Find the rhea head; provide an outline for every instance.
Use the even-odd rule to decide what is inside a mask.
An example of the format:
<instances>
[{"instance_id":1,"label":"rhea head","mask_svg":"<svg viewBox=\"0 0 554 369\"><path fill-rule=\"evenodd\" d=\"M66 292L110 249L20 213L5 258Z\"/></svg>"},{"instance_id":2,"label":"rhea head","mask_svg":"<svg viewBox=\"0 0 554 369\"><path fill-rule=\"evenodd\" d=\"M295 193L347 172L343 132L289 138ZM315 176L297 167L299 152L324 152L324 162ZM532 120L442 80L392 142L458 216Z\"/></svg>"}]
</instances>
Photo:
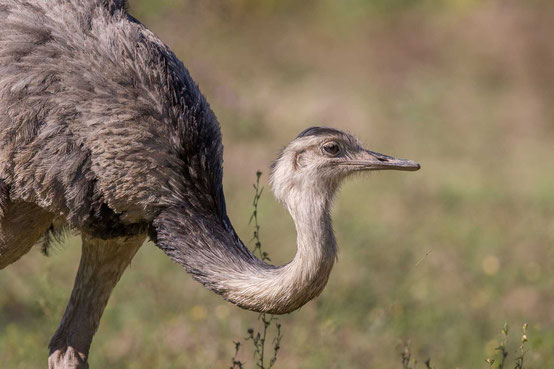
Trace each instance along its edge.
<instances>
[{"instance_id":1,"label":"rhea head","mask_svg":"<svg viewBox=\"0 0 554 369\"><path fill-rule=\"evenodd\" d=\"M321 127L312 127L303 131L283 149L272 165L271 178L271 185L276 198L285 204L290 211L297 206L299 202L304 202L309 199L330 201L342 180L355 173L379 170L391 170L414 171L420 169L420 165L414 161L396 158L365 149L356 137L336 129Z\"/></svg>"}]
</instances>

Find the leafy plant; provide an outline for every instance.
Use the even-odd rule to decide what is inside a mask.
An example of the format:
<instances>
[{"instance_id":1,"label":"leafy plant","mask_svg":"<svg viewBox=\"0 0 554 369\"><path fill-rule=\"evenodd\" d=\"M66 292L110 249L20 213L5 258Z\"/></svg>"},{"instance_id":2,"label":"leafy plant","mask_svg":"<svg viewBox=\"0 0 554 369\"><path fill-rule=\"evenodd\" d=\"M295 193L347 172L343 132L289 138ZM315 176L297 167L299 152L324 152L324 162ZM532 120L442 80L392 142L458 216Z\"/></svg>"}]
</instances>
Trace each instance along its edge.
<instances>
[{"instance_id":1,"label":"leafy plant","mask_svg":"<svg viewBox=\"0 0 554 369\"><path fill-rule=\"evenodd\" d=\"M507 347L509 330L509 326L506 322L502 330L502 340L500 344L496 349L499 353L498 361L492 358L485 359L491 368L500 369L504 369L506 365L509 354ZM524 360L526 352L525 349L525 345L528 341L527 336L527 323L525 323L522 328L522 333L521 340L519 348L519 355L516 357L515 362L514 369L524 369Z\"/></svg>"},{"instance_id":2,"label":"leafy plant","mask_svg":"<svg viewBox=\"0 0 554 369\"><path fill-rule=\"evenodd\" d=\"M506 322L501 332L502 336L502 339L498 347L495 349L498 353L497 358L487 358L485 361L491 369L506 369L507 361L510 354L507 347L508 343L509 326ZM401 357L402 369L416 369L418 362L413 356L411 351L409 342L402 342L400 356ZM519 349L519 354L515 360L513 369L525 369L524 364L524 360L526 352L525 346L528 341L527 332L528 326L526 322L522 327L522 334ZM427 359L424 363L426 369L436 369L431 366L431 359Z\"/></svg>"},{"instance_id":3,"label":"leafy plant","mask_svg":"<svg viewBox=\"0 0 554 369\"><path fill-rule=\"evenodd\" d=\"M244 339L252 343L254 351L253 355L256 360L256 368L261 369L268 369L273 367L277 360L277 355L280 349L280 345L282 337L280 324L277 317L271 314L260 313L257 320L262 322L262 327L259 331L252 328L247 328L247 337ZM255 192L252 205L254 209L248 223L254 223L253 238L250 240L256 242L253 250L254 254L258 253L259 257L264 261L270 261L268 253L262 250L262 244L260 240L260 226L258 220L258 204L264 188L260 186L260 179L263 172L256 171L256 183L253 185ZM244 364L238 358L241 343L235 340L235 353L232 359L232 365L229 369L244 369ZM272 343L273 352L270 355L266 346L270 337L269 333L273 326L275 327L275 334Z\"/></svg>"}]
</instances>

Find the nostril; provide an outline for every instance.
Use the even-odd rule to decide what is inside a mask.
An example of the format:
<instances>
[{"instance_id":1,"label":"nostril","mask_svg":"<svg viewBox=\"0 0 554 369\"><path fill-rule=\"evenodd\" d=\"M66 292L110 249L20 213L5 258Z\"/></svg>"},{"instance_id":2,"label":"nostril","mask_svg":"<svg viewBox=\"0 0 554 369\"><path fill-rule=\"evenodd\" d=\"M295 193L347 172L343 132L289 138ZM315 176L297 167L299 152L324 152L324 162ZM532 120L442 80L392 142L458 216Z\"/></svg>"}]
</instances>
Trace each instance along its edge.
<instances>
[{"instance_id":1,"label":"nostril","mask_svg":"<svg viewBox=\"0 0 554 369\"><path fill-rule=\"evenodd\" d=\"M388 162L388 159L380 157L377 157L378 160L382 162Z\"/></svg>"}]
</instances>

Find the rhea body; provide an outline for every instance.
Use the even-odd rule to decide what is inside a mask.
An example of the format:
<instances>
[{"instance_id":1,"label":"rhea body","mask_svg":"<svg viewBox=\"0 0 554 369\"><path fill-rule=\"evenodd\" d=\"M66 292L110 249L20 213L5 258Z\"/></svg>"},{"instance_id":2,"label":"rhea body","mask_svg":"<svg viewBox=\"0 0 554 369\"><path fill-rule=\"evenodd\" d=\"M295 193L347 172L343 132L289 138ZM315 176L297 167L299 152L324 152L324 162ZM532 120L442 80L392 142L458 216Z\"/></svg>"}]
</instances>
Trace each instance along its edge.
<instances>
[{"instance_id":1,"label":"rhea body","mask_svg":"<svg viewBox=\"0 0 554 369\"><path fill-rule=\"evenodd\" d=\"M291 263L276 267L257 259L238 237L227 216L222 185L222 146L219 122L186 69L166 45L126 12L124 2L120 0L0 0L0 270L18 260L36 243L42 243L44 248L66 228L80 231L83 241L82 256L73 291L61 323L50 344L49 368L86 368L90 344L112 290L140 246L147 237L202 284L231 302L249 310L282 314L295 310L322 292L336 258L337 246L333 233L330 212L333 197L341 181L355 172L386 169L417 170L420 166L413 161L397 159L364 149L353 136L335 129L314 127L307 129L286 146L272 165L271 186L276 197L287 208L294 220L297 232L297 253Z\"/></svg>"}]
</instances>

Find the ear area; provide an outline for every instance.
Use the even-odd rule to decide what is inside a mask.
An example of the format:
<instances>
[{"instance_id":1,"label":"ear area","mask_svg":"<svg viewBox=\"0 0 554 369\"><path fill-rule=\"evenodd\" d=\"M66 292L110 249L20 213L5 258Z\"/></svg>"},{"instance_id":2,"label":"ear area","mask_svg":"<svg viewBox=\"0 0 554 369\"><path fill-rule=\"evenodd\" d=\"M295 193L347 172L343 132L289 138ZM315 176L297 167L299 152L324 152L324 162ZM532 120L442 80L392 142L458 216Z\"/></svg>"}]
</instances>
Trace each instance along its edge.
<instances>
[{"instance_id":1,"label":"ear area","mask_svg":"<svg viewBox=\"0 0 554 369\"><path fill-rule=\"evenodd\" d=\"M295 152L294 161L294 168L295 170L305 166L305 150L303 150L296 153Z\"/></svg>"}]
</instances>

